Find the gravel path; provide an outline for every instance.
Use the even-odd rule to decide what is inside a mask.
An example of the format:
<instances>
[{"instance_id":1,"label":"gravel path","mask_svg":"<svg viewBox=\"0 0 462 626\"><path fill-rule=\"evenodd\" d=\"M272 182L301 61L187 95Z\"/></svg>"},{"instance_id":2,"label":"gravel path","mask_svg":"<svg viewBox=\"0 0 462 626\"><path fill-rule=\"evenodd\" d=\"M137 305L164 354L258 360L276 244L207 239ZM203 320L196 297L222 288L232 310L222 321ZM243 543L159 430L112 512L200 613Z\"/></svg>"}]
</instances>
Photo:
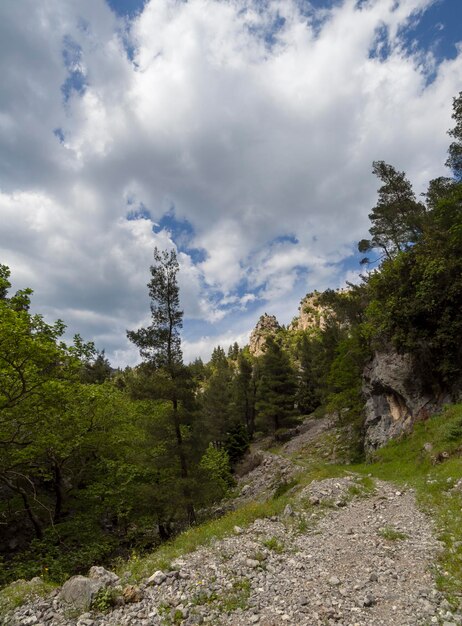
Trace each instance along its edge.
<instances>
[{"instance_id":1,"label":"gravel path","mask_svg":"<svg viewBox=\"0 0 462 626\"><path fill-rule=\"evenodd\" d=\"M76 620L65 616L58 596L23 607L8 617L8 626L155 626L163 624L211 624L215 626L247 626L253 624L264 626L317 626L333 624L340 626L379 626L384 625L413 626L462 624L462 615L451 613L449 605L436 589L432 569L439 546L434 537L431 522L417 509L412 491L400 492L387 483L377 482L375 491L367 495L361 494L362 482L354 475L339 479L329 479L311 484L300 494L296 503L277 518L257 520L245 530L236 527L233 535L177 560L174 572L159 572L136 590L138 602L128 603L106 614L86 613Z\"/></svg>"}]
</instances>

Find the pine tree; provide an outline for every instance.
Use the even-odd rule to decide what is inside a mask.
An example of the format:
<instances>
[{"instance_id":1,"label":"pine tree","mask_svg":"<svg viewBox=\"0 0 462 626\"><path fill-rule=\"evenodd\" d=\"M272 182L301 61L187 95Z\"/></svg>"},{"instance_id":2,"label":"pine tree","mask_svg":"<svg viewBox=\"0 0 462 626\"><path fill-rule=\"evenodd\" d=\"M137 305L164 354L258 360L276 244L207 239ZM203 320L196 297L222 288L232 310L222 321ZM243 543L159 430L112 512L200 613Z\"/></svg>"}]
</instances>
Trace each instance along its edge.
<instances>
[{"instance_id":1,"label":"pine tree","mask_svg":"<svg viewBox=\"0 0 462 626\"><path fill-rule=\"evenodd\" d=\"M294 409L296 388L294 375L288 358L277 341L272 337L268 337L266 344L265 352L260 359L260 371L257 392L257 401L256 405L258 417L267 428L271 428L276 434L279 429L288 425L290 419L295 413Z\"/></svg>"},{"instance_id":2,"label":"pine tree","mask_svg":"<svg viewBox=\"0 0 462 626\"><path fill-rule=\"evenodd\" d=\"M300 366L298 377L298 386L296 398L297 407L301 415L312 413L320 404L320 391L316 373L314 358L314 342L310 342L307 336L303 335L297 349Z\"/></svg>"},{"instance_id":3,"label":"pine tree","mask_svg":"<svg viewBox=\"0 0 462 626\"><path fill-rule=\"evenodd\" d=\"M373 161L373 172L383 183L379 190L379 199L369 216L372 223L369 231L372 236L370 240L364 239L359 242L358 247L359 252L366 253L375 249L380 249L382 253L381 258L391 259L399 252L407 249L410 244L415 243L421 234L425 212L425 206L416 200L411 184L403 172L399 172L392 166L387 164L383 161ZM370 263L367 257L362 260L362 263Z\"/></svg>"},{"instance_id":4,"label":"pine tree","mask_svg":"<svg viewBox=\"0 0 462 626\"><path fill-rule=\"evenodd\" d=\"M448 131L448 134L455 139L451 144L448 151L449 155L445 165L451 169L457 182L462 182L462 90L457 97L453 101L453 111L452 118L456 121L454 128Z\"/></svg>"},{"instance_id":5,"label":"pine tree","mask_svg":"<svg viewBox=\"0 0 462 626\"><path fill-rule=\"evenodd\" d=\"M175 250L161 252L155 247L154 254L155 263L150 269L152 277L148 284L152 322L150 326L133 331L127 331L128 338L137 346L149 369L164 376L164 384L158 386L161 390L162 398L171 401L171 418L176 440L176 452L179 460L181 477L184 486L183 490L189 522L195 523L195 514L190 485L187 454L182 431L182 411L180 411L180 401L184 398L186 372L183 362L181 346L180 329L182 328L183 312L180 308L177 277L179 266Z\"/></svg>"},{"instance_id":6,"label":"pine tree","mask_svg":"<svg viewBox=\"0 0 462 626\"><path fill-rule=\"evenodd\" d=\"M223 445L226 440L227 434L231 426L231 394L232 372L223 349L219 346L213 350L210 365L212 372L208 380L202 396L202 403L203 415L208 438L219 446Z\"/></svg>"},{"instance_id":7,"label":"pine tree","mask_svg":"<svg viewBox=\"0 0 462 626\"><path fill-rule=\"evenodd\" d=\"M232 413L234 418L234 422L238 424L245 424L248 437L251 438L255 429L255 383L252 364L249 358L245 356L244 352L240 351L237 360L237 370L233 380L232 405Z\"/></svg>"}]
</instances>

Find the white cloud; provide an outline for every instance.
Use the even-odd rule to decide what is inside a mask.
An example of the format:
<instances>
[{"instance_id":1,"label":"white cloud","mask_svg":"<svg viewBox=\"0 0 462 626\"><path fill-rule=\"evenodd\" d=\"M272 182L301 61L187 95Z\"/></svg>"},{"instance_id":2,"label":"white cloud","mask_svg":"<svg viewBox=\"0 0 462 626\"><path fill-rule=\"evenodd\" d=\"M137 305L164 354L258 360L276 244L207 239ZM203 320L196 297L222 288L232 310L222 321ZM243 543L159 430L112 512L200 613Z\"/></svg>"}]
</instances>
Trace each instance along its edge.
<instances>
[{"instance_id":1,"label":"white cloud","mask_svg":"<svg viewBox=\"0 0 462 626\"><path fill-rule=\"evenodd\" d=\"M132 24L117 19L102 0L50 0L46 2L4 0L0 8L0 65L2 73L0 104L0 201L2 262L10 263L17 285L34 287L36 307L50 315L63 317L72 329L98 341L118 363L135 358L123 332L146 322L149 315L146 285L154 246L172 247L176 232L151 230L174 205L177 219L187 219L195 231L187 245L204 250L207 258L196 263L186 250L180 255L182 304L188 318L211 322L206 339L188 337L185 354L203 351L227 335L223 327L228 319L234 336L243 333L233 325L234 316L259 299L288 322L297 310L291 306L308 290L338 285L345 275L341 264L368 230L367 218L378 184L369 173L372 159L383 159L406 171L420 193L429 179L443 173L452 98L462 84L462 50L455 59L438 63L431 54L403 46L403 28L418 17L433 0L370 0L360 11L353 0L346 0L329 10L302 15L295 0L271 0L263 11L254 0L188 0L151 0ZM72 92L66 104L61 89L73 67L66 67L62 49L71 40L80 54L77 65L86 76L84 93ZM152 219L125 220L129 208L143 203ZM371 56L385 30L388 34L388 57ZM278 15L286 20L269 45L264 39ZM120 33L135 47L134 64L128 59ZM428 72L435 72L433 83L427 84ZM279 238L294 235L298 244Z\"/></svg>"}]
</instances>

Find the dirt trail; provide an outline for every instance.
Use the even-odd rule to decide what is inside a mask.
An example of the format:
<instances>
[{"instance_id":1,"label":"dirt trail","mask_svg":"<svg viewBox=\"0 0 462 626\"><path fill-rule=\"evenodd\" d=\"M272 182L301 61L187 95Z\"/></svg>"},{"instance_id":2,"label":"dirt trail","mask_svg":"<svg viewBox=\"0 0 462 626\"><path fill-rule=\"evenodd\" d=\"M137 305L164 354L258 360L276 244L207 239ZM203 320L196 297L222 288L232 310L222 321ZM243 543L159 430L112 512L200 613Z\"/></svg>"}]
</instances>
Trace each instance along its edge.
<instances>
[{"instance_id":1,"label":"dirt trail","mask_svg":"<svg viewBox=\"0 0 462 626\"><path fill-rule=\"evenodd\" d=\"M157 580L145 581L139 586L140 601L124 605L104 615L92 611L77 618L69 618L57 595L16 610L4 623L13 626L143 626L211 624L215 626L279 626L284 623L293 626L424 626L434 624L452 626L462 623L462 614L452 612L448 603L436 588L434 566L440 546L436 539L431 520L417 508L413 490L401 491L389 483L367 481L352 473L344 477L313 482L297 494L281 515L257 520L246 529L235 528L233 535L176 560L171 572L158 573ZM262 452L262 462L241 480L241 503L273 492L281 481L289 481L298 468L285 457ZM284 447L284 454L299 450L325 429L326 424L313 424Z\"/></svg>"}]
</instances>

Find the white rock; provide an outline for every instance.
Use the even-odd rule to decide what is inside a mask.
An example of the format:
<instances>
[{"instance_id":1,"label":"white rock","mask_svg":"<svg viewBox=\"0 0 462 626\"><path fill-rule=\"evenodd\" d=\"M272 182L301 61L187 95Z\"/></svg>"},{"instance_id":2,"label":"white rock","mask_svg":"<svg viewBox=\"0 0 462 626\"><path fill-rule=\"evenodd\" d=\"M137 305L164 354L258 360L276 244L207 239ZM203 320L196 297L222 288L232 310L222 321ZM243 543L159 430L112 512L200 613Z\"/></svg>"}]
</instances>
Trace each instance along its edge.
<instances>
[{"instance_id":1,"label":"white rock","mask_svg":"<svg viewBox=\"0 0 462 626\"><path fill-rule=\"evenodd\" d=\"M146 582L150 585L159 585L163 583L166 579L167 578L165 574L160 570L157 570L151 577L150 576Z\"/></svg>"}]
</instances>

